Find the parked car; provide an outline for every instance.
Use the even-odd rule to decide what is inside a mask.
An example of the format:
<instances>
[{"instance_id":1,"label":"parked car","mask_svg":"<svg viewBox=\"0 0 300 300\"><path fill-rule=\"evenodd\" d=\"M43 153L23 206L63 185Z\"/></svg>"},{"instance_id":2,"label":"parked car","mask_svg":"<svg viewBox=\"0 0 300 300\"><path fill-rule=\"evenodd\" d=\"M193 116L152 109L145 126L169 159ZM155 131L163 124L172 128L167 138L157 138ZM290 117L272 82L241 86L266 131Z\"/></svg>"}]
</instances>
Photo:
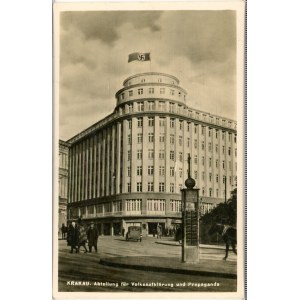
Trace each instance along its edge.
<instances>
[{"instance_id":1,"label":"parked car","mask_svg":"<svg viewBox=\"0 0 300 300\"><path fill-rule=\"evenodd\" d=\"M129 225L128 230L126 234L126 238L127 242L129 240L136 240L141 242L142 240L142 228L138 226L130 226Z\"/></svg>"}]
</instances>

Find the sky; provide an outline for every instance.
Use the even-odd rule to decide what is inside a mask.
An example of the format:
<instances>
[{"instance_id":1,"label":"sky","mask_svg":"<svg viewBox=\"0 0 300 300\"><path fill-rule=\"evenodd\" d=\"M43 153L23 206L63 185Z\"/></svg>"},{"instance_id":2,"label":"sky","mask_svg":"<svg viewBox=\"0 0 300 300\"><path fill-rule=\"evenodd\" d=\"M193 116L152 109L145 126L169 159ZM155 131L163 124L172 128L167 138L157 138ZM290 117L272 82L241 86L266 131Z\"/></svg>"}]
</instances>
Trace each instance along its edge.
<instances>
[{"instance_id":1,"label":"sky","mask_svg":"<svg viewBox=\"0 0 300 300\"><path fill-rule=\"evenodd\" d=\"M67 140L96 122L113 112L116 104L115 93L122 88L123 81L129 76L143 72L164 72L175 76L180 80L180 84L188 93L186 103L190 107L232 119L236 119L236 20L234 11L225 10L223 11L78 11L62 12L60 18L60 35L59 128L59 139ZM140 62L136 61L128 63L128 55L134 52L151 52L151 62Z\"/></svg>"}]
</instances>

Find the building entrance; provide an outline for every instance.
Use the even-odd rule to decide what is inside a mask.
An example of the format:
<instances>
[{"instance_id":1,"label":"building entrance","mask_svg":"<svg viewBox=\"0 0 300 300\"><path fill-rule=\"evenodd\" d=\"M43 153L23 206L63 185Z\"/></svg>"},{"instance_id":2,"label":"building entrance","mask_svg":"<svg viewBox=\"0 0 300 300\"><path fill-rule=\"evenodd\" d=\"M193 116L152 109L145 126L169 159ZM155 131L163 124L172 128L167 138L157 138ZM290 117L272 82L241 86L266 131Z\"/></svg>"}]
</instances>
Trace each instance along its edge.
<instances>
[{"instance_id":1,"label":"building entrance","mask_svg":"<svg viewBox=\"0 0 300 300\"><path fill-rule=\"evenodd\" d=\"M165 223L159 222L148 222L148 235L152 235L155 236L157 232L157 226L159 223L160 227L161 225L162 231L163 236L165 232Z\"/></svg>"}]
</instances>

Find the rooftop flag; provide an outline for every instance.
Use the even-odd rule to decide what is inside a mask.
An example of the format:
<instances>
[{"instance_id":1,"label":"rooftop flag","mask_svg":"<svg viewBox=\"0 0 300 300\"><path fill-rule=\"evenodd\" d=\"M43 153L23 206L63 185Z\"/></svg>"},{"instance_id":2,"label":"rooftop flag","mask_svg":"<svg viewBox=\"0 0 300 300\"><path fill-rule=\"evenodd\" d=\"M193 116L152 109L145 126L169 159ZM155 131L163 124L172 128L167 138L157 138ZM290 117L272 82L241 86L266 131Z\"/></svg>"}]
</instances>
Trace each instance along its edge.
<instances>
[{"instance_id":1,"label":"rooftop flag","mask_svg":"<svg viewBox=\"0 0 300 300\"><path fill-rule=\"evenodd\" d=\"M140 53L137 52L129 54L128 59L128 63L135 60L142 61L140 62L146 61L150 61L150 53Z\"/></svg>"}]
</instances>

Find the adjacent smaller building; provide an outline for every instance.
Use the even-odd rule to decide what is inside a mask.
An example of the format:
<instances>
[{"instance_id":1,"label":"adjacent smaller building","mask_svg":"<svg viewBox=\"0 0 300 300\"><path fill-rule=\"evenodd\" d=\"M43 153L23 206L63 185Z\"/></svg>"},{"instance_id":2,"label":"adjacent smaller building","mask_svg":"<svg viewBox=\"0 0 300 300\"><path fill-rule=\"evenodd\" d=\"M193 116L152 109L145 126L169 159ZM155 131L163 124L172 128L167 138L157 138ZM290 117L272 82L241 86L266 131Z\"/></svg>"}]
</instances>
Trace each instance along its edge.
<instances>
[{"instance_id":1,"label":"adjacent smaller building","mask_svg":"<svg viewBox=\"0 0 300 300\"><path fill-rule=\"evenodd\" d=\"M67 215L68 193L68 169L69 149L69 145L66 141L59 140L59 205L58 212L59 216L58 223L58 228L60 234L62 225L63 224L67 225Z\"/></svg>"}]
</instances>

